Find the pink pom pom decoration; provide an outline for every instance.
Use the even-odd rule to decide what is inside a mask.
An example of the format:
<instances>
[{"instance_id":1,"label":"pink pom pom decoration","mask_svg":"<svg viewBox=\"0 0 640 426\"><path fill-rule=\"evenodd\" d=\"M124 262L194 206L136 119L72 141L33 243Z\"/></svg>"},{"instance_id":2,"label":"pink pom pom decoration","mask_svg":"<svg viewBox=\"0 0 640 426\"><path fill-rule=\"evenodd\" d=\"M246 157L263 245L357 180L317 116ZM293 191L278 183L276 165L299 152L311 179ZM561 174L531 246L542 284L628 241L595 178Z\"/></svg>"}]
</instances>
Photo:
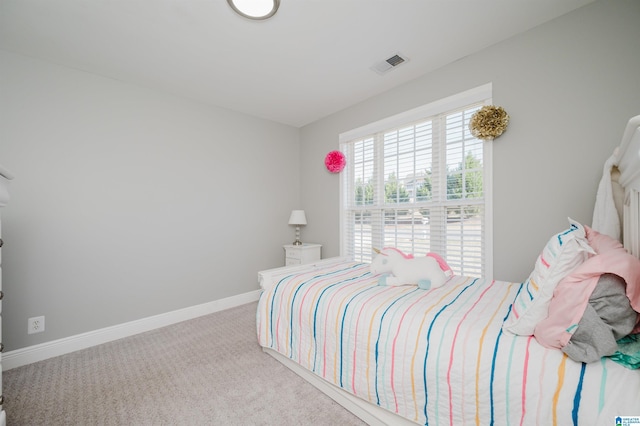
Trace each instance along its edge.
<instances>
[{"instance_id":1,"label":"pink pom pom decoration","mask_svg":"<svg viewBox=\"0 0 640 426\"><path fill-rule=\"evenodd\" d=\"M346 160L344 155L342 152L335 150L337 151L332 151L327 154L325 158L325 165L328 171L332 173L337 173L341 172L344 168L346 164Z\"/></svg>"}]
</instances>

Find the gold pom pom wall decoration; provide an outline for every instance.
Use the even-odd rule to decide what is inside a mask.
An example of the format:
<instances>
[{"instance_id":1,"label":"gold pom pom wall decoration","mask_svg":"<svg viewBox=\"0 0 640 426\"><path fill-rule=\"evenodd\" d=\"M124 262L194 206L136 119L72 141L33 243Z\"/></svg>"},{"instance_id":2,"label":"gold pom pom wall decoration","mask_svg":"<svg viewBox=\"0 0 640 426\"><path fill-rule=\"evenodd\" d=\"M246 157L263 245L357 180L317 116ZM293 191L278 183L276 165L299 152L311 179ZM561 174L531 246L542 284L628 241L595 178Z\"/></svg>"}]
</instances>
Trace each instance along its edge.
<instances>
[{"instance_id":1,"label":"gold pom pom wall decoration","mask_svg":"<svg viewBox=\"0 0 640 426\"><path fill-rule=\"evenodd\" d=\"M472 115L469 125L469 129L474 137L483 140L491 140L497 138L505 131L509 121L509 116L503 108L498 106L485 106Z\"/></svg>"}]
</instances>

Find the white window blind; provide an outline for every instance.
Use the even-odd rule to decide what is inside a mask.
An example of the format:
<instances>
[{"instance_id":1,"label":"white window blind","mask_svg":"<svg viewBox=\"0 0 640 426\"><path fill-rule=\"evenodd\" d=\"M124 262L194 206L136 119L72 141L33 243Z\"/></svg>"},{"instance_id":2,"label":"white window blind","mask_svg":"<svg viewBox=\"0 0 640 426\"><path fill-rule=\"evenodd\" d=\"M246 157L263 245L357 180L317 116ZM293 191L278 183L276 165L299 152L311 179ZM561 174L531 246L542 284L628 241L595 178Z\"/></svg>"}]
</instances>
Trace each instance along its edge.
<instances>
[{"instance_id":1,"label":"white window blind","mask_svg":"<svg viewBox=\"0 0 640 426\"><path fill-rule=\"evenodd\" d=\"M479 101L359 137L341 141L341 149L347 157L347 166L342 175L341 223L342 227L342 254L358 261L371 262L374 248L393 247L418 256L431 252L437 252L445 258L456 274L471 276L485 276L492 273L489 266L490 240L487 212L488 190L485 176L490 176L490 159L487 155L486 143L473 137L467 127L471 117L488 99Z\"/></svg>"}]
</instances>

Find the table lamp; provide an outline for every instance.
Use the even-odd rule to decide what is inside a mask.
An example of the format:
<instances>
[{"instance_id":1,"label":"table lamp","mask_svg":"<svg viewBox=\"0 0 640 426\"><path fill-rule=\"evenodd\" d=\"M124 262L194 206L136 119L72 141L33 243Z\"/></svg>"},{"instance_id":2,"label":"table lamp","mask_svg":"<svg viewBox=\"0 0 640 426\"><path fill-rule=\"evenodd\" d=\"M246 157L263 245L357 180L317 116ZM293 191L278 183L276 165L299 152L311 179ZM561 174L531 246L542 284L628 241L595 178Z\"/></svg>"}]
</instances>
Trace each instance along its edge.
<instances>
[{"instance_id":1,"label":"table lamp","mask_svg":"<svg viewBox=\"0 0 640 426\"><path fill-rule=\"evenodd\" d=\"M293 243L293 245L302 245L300 238L300 226L307 224L306 218L304 210L293 210L291 213L288 224L296 226L296 239Z\"/></svg>"}]
</instances>

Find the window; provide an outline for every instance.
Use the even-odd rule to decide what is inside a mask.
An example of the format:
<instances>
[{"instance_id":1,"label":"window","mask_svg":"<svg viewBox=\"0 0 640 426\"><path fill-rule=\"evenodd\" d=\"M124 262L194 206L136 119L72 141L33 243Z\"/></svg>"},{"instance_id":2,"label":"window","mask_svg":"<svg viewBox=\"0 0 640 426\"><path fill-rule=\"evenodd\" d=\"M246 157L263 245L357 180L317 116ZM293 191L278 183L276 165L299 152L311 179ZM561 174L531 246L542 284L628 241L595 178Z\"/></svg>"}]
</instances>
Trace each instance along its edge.
<instances>
[{"instance_id":1,"label":"window","mask_svg":"<svg viewBox=\"0 0 640 426\"><path fill-rule=\"evenodd\" d=\"M462 94L341 135L341 149L347 157L347 167L342 175L341 198L342 254L358 261L371 262L374 248L394 247L417 256L432 252L438 253L445 258L456 274L471 276L491 276L490 207L490 144L474 138L468 128L471 116L484 104L489 102L490 91L484 86L469 93Z\"/></svg>"}]
</instances>

